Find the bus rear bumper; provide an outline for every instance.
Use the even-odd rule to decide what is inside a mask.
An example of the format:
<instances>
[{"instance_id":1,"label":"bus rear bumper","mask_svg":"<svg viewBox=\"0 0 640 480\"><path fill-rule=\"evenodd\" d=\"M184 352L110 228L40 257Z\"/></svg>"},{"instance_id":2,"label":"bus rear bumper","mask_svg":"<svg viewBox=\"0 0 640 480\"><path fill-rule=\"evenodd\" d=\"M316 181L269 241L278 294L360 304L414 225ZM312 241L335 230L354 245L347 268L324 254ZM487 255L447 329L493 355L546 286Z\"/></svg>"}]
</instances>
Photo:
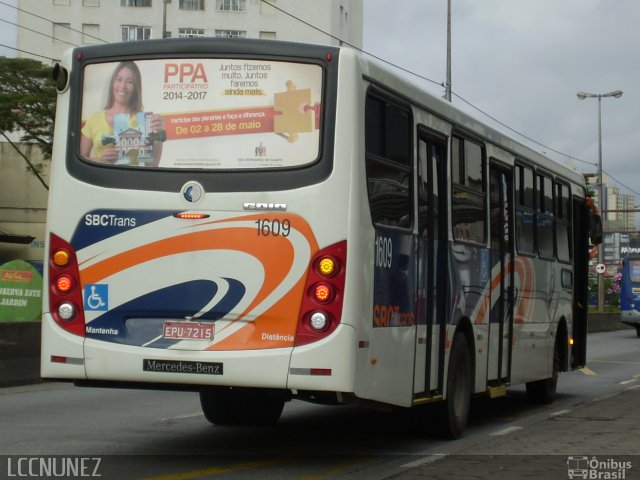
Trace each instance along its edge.
<instances>
[{"instance_id":1,"label":"bus rear bumper","mask_svg":"<svg viewBox=\"0 0 640 480\"><path fill-rule=\"evenodd\" d=\"M213 385L336 392L353 392L356 337L354 327L341 325L326 339L307 345L296 347L254 350L228 351L206 351L159 349L127 345L71 335L58 327L50 317L43 319L41 374L43 378L75 381L81 384L116 384L145 386L161 389L165 386L169 389L182 385L184 389L197 389L201 386Z\"/></svg>"},{"instance_id":2,"label":"bus rear bumper","mask_svg":"<svg viewBox=\"0 0 640 480\"><path fill-rule=\"evenodd\" d=\"M84 347L83 349L84 338L67 332L57 325L49 313L43 313L41 325L41 343L40 374L43 379L76 380L86 379L84 360Z\"/></svg>"},{"instance_id":3,"label":"bus rear bumper","mask_svg":"<svg viewBox=\"0 0 640 480\"><path fill-rule=\"evenodd\" d=\"M356 336L356 330L351 326L342 324L328 337L320 341L294 348L291 358L287 388L294 390L306 390L340 392L354 392L354 379L358 342Z\"/></svg>"}]
</instances>

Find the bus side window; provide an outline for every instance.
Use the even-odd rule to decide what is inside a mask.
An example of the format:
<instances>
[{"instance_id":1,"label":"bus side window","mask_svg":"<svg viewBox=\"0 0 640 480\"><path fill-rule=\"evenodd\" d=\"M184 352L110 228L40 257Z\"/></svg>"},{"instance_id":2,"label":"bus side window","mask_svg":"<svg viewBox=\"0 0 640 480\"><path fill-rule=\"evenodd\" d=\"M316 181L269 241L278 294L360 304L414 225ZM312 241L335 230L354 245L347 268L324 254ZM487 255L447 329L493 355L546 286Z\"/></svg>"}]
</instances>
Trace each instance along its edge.
<instances>
[{"instance_id":1,"label":"bus side window","mask_svg":"<svg viewBox=\"0 0 640 480\"><path fill-rule=\"evenodd\" d=\"M451 158L452 166L452 226L454 237L457 241L468 241L479 244L486 244L486 190L484 178L485 164L484 150L481 145L458 137L452 137L452 154Z\"/></svg>"},{"instance_id":2,"label":"bus side window","mask_svg":"<svg viewBox=\"0 0 640 480\"><path fill-rule=\"evenodd\" d=\"M412 216L411 188L412 184L411 139L411 128L412 120L410 110L370 93L366 100L365 115L366 126L365 132L367 188L372 219L374 224L408 229L412 227Z\"/></svg>"},{"instance_id":3,"label":"bus side window","mask_svg":"<svg viewBox=\"0 0 640 480\"><path fill-rule=\"evenodd\" d=\"M520 253L531 254L535 254L534 233L534 178L532 169L521 165L516 165L516 225L515 230L517 251Z\"/></svg>"}]
</instances>

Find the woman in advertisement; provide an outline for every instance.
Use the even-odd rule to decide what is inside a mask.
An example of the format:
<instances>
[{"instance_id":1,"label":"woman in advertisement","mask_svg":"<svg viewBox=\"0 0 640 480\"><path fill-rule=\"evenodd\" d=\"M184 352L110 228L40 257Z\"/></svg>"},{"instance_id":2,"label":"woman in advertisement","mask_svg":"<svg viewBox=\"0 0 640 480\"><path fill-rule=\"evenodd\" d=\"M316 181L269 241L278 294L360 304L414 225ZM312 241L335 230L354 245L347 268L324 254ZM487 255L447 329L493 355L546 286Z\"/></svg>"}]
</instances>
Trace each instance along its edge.
<instances>
[{"instance_id":1,"label":"woman in advertisement","mask_svg":"<svg viewBox=\"0 0 640 480\"><path fill-rule=\"evenodd\" d=\"M142 100L142 81L139 67L133 62L120 62L112 74L105 109L92 114L82 125L80 140L80 154L85 158L101 163L158 166L162 153L163 142L166 138L163 119L160 115L144 111Z\"/></svg>"}]
</instances>

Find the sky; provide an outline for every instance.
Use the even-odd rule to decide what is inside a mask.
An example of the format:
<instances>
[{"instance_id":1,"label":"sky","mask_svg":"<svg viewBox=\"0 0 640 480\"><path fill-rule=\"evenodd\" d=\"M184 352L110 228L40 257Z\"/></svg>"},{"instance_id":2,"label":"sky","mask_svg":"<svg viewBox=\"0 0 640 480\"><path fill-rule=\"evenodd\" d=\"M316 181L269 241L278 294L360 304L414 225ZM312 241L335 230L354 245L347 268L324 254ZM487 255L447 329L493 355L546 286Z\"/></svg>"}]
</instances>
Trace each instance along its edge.
<instances>
[{"instance_id":1,"label":"sky","mask_svg":"<svg viewBox=\"0 0 640 480\"><path fill-rule=\"evenodd\" d=\"M16 48L16 28L14 24L17 23L17 11L15 7L18 0L3 0L0 4L0 45L5 45ZM10 49L0 46L0 56L11 57L16 57L15 50Z\"/></svg>"},{"instance_id":2,"label":"sky","mask_svg":"<svg viewBox=\"0 0 640 480\"><path fill-rule=\"evenodd\" d=\"M581 91L600 94L622 89L622 98L602 98L602 127L603 169L609 185L620 187L620 193L640 196L640 30L640 0L452 0L452 46L451 51L453 104L469 109L456 95L513 129L538 143L534 143L508 130L516 139L581 173L596 173L598 160L598 98L579 100L576 93ZM446 44L447 0L406 0L399 2L384 0L364 0L364 50L436 82L436 84L416 78L416 82L437 95L443 95L446 76ZM474 109L472 115L504 131L505 129Z\"/></svg>"}]
</instances>

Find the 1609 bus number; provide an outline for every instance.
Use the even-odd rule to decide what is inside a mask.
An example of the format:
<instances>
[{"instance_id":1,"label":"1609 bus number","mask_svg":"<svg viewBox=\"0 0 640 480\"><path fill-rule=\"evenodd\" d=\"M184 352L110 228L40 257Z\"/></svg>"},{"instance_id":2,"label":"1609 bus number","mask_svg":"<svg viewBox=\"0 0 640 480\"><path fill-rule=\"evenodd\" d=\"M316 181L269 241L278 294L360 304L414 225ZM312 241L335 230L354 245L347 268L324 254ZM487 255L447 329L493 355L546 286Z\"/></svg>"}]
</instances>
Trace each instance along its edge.
<instances>
[{"instance_id":1,"label":"1609 bus number","mask_svg":"<svg viewBox=\"0 0 640 480\"><path fill-rule=\"evenodd\" d=\"M286 219L282 220L276 219L259 219L254 222L257 227L257 236L281 236L288 237L291 232L291 225L290 220Z\"/></svg>"}]
</instances>

